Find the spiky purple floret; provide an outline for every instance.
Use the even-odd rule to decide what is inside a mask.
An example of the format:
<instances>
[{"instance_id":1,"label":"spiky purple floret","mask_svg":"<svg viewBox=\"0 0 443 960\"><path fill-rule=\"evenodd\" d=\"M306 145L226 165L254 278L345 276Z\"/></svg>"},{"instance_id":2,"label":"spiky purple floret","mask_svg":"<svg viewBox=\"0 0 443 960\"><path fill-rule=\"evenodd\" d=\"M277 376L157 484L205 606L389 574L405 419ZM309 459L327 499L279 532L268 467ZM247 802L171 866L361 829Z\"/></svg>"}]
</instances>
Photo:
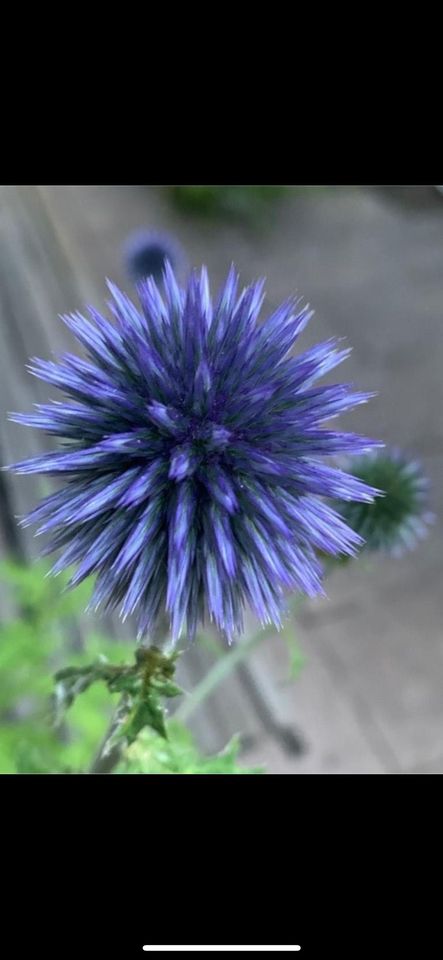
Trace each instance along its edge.
<instances>
[{"instance_id":1,"label":"spiky purple floret","mask_svg":"<svg viewBox=\"0 0 443 960\"><path fill-rule=\"evenodd\" d=\"M49 550L63 549L53 572L76 564L72 585L93 573L96 578L92 607L119 608L123 617L137 612L140 637L152 630L165 607L169 613L174 641L185 632L190 639L206 613L229 639L241 633L243 607L249 603L262 623L280 623L284 591L296 589L312 596L322 592L321 567L315 551L352 555L363 541L322 498L371 502L376 491L361 481L322 462L318 457L363 451L379 444L356 435L323 429L322 423L368 399L372 394L352 393L347 385L314 386L317 380L349 355L332 339L296 357L287 355L312 314L296 300L288 300L261 325L256 324L263 299L263 281L254 283L237 295L238 277L232 267L214 305L210 294L206 269L192 274L184 291L178 287L172 268L166 264L163 296L151 278L139 286L141 310L110 282L112 323L89 307L89 320L77 313L63 319L88 353L88 360L66 353L56 363L34 359L30 372L64 391L68 401L38 405L35 414L13 414L14 420L66 439L64 448L14 465L17 473L50 473L68 482L29 513L24 523L38 523L38 533L50 534Z\"/></svg>"}]
</instances>

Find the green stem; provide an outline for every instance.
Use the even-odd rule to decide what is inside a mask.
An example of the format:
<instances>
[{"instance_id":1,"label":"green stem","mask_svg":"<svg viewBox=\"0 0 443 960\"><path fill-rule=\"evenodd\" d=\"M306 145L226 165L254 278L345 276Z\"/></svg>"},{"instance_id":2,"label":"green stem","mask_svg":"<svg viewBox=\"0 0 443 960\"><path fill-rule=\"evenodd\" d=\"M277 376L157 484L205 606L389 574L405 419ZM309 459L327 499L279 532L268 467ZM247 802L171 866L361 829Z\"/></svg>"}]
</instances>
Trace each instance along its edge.
<instances>
[{"instance_id":1,"label":"green stem","mask_svg":"<svg viewBox=\"0 0 443 960\"><path fill-rule=\"evenodd\" d=\"M120 725L125 721L129 708L129 699L127 694L123 693L115 710L99 748L89 769L89 773L111 773L120 761L123 751L123 745L117 743L110 750L106 749L109 742ZM149 647L160 649L165 645L169 630L169 625L166 612L160 617L155 629L151 634Z\"/></svg>"},{"instance_id":2,"label":"green stem","mask_svg":"<svg viewBox=\"0 0 443 960\"><path fill-rule=\"evenodd\" d=\"M195 711L202 703L237 666L242 663L255 648L263 641L275 635L276 627L272 625L258 631L242 642L233 647L227 654L217 661L202 680L196 686L176 712L173 718L185 724ZM289 605L292 615L300 602L298 594Z\"/></svg>"},{"instance_id":3,"label":"green stem","mask_svg":"<svg viewBox=\"0 0 443 960\"><path fill-rule=\"evenodd\" d=\"M275 632L275 627L261 630L236 647L215 663L206 675L188 696L186 700L176 712L173 718L185 723L198 707L231 672L261 641Z\"/></svg>"},{"instance_id":4,"label":"green stem","mask_svg":"<svg viewBox=\"0 0 443 960\"><path fill-rule=\"evenodd\" d=\"M124 720L128 709L128 699L127 694L123 694L113 714L103 739L95 757L89 769L89 773L111 773L121 759L122 753L122 746L119 744L114 745L108 752L106 749L107 745L117 728Z\"/></svg>"}]
</instances>

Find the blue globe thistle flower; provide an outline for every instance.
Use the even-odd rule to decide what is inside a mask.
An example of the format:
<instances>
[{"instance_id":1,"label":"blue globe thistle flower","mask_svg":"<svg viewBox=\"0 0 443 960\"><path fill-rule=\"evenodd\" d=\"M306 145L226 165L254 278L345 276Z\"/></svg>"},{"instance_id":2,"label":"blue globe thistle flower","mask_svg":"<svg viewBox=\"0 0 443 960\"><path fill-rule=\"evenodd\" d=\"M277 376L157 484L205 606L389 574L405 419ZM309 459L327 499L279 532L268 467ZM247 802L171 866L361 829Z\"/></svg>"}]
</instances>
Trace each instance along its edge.
<instances>
[{"instance_id":1,"label":"blue globe thistle flower","mask_svg":"<svg viewBox=\"0 0 443 960\"><path fill-rule=\"evenodd\" d=\"M416 546L418 541L427 535L429 525L434 519L434 515L430 512L428 501L429 482L418 460L413 460L397 448L392 448L381 451L372 451L353 461L352 473L361 480L380 489L382 495L371 503L345 503L338 505L338 509L348 525L365 539L365 549L373 551L380 550L397 557Z\"/></svg>"},{"instance_id":2,"label":"blue globe thistle flower","mask_svg":"<svg viewBox=\"0 0 443 960\"><path fill-rule=\"evenodd\" d=\"M54 574L75 563L71 586L93 573L96 577L92 607L119 608L122 618L137 613L140 638L152 631L166 608L174 641L184 634L191 639L207 614L229 641L243 630L242 611L248 603L262 623L280 624L285 591L298 590L312 596L323 592L317 549L330 554L353 554L363 541L322 497L370 502L377 492L364 482L323 463L321 458L339 453L358 453L378 444L353 434L326 430L321 424L373 396L366 393L351 393L348 385L313 386L318 380L350 354L331 339L295 357L288 354L312 314L299 300L289 299L260 326L256 323L262 303L264 281L255 282L237 295L238 278L233 267L213 304L205 268L192 274L185 289L180 289L170 265L166 264L163 297L152 277L138 287L141 309L110 282L112 323L90 306L88 320L79 313L62 318L89 355L88 360L67 352L56 362L33 359L30 372L65 392L69 400L39 405L33 415L13 414L14 421L65 439L63 448L19 463L13 468L20 474L49 474L66 481L62 488L45 499L23 522L39 524L38 534L50 534L49 550L63 550L53 569Z\"/></svg>"},{"instance_id":3,"label":"blue globe thistle flower","mask_svg":"<svg viewBox=\"0 0 443 960\"><path fill-rule=\"evenodd\" d=\"M182 249L176 240L168 234L147 229L139 229L130 234L127 238L123 247L123 257L129 275L134 283L140 282L151 276L158 283L162 281L165 265L168 260L176 272L184 261L184 255Z\"/></svg>"}]
</instances>

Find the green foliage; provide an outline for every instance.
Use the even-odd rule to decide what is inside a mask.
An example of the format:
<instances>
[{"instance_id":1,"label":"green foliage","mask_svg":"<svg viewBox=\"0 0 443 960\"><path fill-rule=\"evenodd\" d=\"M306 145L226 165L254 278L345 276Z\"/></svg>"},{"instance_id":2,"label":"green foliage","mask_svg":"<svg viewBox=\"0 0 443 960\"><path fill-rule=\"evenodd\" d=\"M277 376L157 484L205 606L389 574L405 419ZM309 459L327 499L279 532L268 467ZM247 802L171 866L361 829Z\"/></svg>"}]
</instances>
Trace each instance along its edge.
<instances>
[{"instance_id":1,"label":"green foliage","mask_svg":"<svg viewBox=\"0 0 443 960\"><path fill-rule=\"evenodd\" d=\"M77 697L99 681L105 683L110 693L120 693L125 695L125 721L118 727L118 736L125 739L128 744L132 743L144 726L148 725L165 738L164 713L161 703L162 698L169 698L179 696L183 691L172 681L177 654L167 657L154 647L137 649L133 663L115 665L108 662L107 658L102 655L99 660L82 667L69 667L55 673L55 691L53 699L55 724L59 725L63 718L66 710L70 707Z\"/></svg>"},{"instance_id":2,"label":"green foliage","mask_svg":"<svg viewBox=\"0 0 443 960\"><path fill-rule=\"evenodd\" d=\"M55 579L45 577L48 568L42 562L25 569L9 561L0 565L0 587L2 594L2 607L12 611L0 624L0 772L74 772L85 768L103 735L118 694L110 697L106 689L95 685L71 708L68 725L64 723L54 726L51 722L49 707L53 690L53 673L69 659L75 666L83 667L92 656L98 658L105 654L111 663L128 656L128 647L91 630L87 636L87 650L73 649L73 616L80 617L89 598L91 588L84 585L71 593L62 591L70 575Z\"/></svg>"},{"instance_id":3,"label":"green foliage","mask_svg":"<svg viewBox=\"0 0 443 960\"><path fill-rule=\"evenodd\" d=\"M54 620L74 615L78 615L83 612L89 600L91 592L91 583L86 581L76 587L75 591L64 591L69 579L69 573L65 572L55 579L48 576L49 568L44 562L36 562L27 567L9 560L0 563L0 581L11 588L13 599L17 605L29 611L30 616L41 625L46 624L54 624Z\"/></svg>"},{"instance_id":4,"label":"green foliage","mask_svg":"<svg viewBox=\"0 0 443 960\"><path fill-rule=\"evenodd\" d=\"M122 694L131 698L131 706L118 733L129 745L127 756L118 769L122 773L246 773L263 771L243 769L237 763L239 744L236 738L216 757L202 757L188 732L178 721L165 723L161 699L182 693L173 680L174 658L163 658L159 652L139 650L133 663L125 663L133 648L91 630L87 633L84 650L74 649L72 636L74 619L80 618L89 599L91 586L83 585L70 593L62 591L69 578L69 572L55 580L45 576L48 568L42 562L25 569L10 562L0 564L0 589L11 613L0 625L0 773L77 773L88 769Z\"/></svg>"},{"instance_id":5,"label":"green foliage","mask_svg":"<svg viewBox=\"0 0 443 960\"><path fill-rule=\"evenodd\" d=\"M231 185L227 186L174 186L169 188L173 202L181 211L209 217L214 216L224 216L251 219L262 216L274 203L282 198L291 188L283 186Z\"/></svg>"},{"instance_id":6,"label":"green foliage","mask_svg":"<svg viewBox=\"0 0 443 960\"><path fill-rule=\"evenodd\" d=\"M117 713L113 720L112 728L102 749L103 755L108 755L118 743L120 750L125 749L135 741L143 729L147 726L160 736L166 739L165 712L162 699L179 696L183 692L173 681L175 666L178 654L166 655L155 647L137 648L133 664L112 665L104 658L80 668L69 667L59 671L55 676L56 685L54 698L55 716L57 724L79 694L83 693L97 682L104 682L110 693L118 692L122 695Z\"/></svg>"},{"instance_id":7,"label":"green foliage","mask_svg":"<svg viewBox=\"0 0 443 960\"><path fill-rule=\"evenodd\" d=\"M244 768L238 765L237 758L240 746L239 737L234 737L224 749L216 755L207 757L201 755L190 732L182 724L171 720L167 725L168 739L160 739L152 730L146 729L140 735L137 740L126 752L124 759L117 768L118 773L198 774L259 774L264 772L263 768Z\"/></svg>"}]
</instances>

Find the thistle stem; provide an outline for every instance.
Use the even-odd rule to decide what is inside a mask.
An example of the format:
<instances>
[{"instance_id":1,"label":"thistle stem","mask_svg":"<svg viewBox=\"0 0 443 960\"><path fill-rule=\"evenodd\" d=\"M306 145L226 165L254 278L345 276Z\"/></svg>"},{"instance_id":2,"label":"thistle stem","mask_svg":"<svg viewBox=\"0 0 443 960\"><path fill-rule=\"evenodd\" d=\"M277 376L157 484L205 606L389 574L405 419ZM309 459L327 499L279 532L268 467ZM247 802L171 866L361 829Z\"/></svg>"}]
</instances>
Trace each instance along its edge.
<instances>
[{"instance_id":1,"label":"thistle stem","mask_svg":"<svg viewBox=\"0 0 443 960\"><path fill-rule=\"evenodd\" d=\"M122 754L122 745L116 743L108 752L106 749L108 743L125 717L128 709L128 699L127 694L123 694L113 714L102 741L94 759L89 769L89 773L111 773L121 758Z\"/></svg>"},{"instance_id":2,"label":"thistle stem","mask_svg":"<svg viewBox=\"0 0 443 960\"><path fill-rule=\"evenodd\" d=\"M107 750L108 744L118 728L125 720L129 707L129 697L125 692L116 707L94 759L89 769L89 773L111 773L122 757L123 751L123 744L117 743ZM165 612L159 619L156 627L151 634L149 646L161 649L166 642L169 631L169 623Z\"/></svg>"},{"instance_id":3,"label":"thistle stem","mask_svg":"<svg viewBox=\"0 0 443 960\"><path fill-rule=\"evenodd\" d=\"M240 642L225 655L216 662L206 675L197 685L175 713L174 718L185 724L203 702L233 670L245 661L250 653L262 642L275 635L276 629L273 624L265 628L261 628L244 641ZM289 603L289 611L294 614L301 601L300 595L296 595Z\"/></svg>"},{"instance_id":4,"label":"thistle stem","mask_svg":"<svg viewBox=\"0 0 443 960\"><path fill-rule=\"evenodd\" d=\"M254 634L245 641L237 645L228 653L217 661L202 680L196 686L176 712L173 718L185 724L201 704L231 672L239 663L243 661L254 648L263 640L275 633L275 627L273 626L261 630Z\"/></svg>"}]
</instances>

